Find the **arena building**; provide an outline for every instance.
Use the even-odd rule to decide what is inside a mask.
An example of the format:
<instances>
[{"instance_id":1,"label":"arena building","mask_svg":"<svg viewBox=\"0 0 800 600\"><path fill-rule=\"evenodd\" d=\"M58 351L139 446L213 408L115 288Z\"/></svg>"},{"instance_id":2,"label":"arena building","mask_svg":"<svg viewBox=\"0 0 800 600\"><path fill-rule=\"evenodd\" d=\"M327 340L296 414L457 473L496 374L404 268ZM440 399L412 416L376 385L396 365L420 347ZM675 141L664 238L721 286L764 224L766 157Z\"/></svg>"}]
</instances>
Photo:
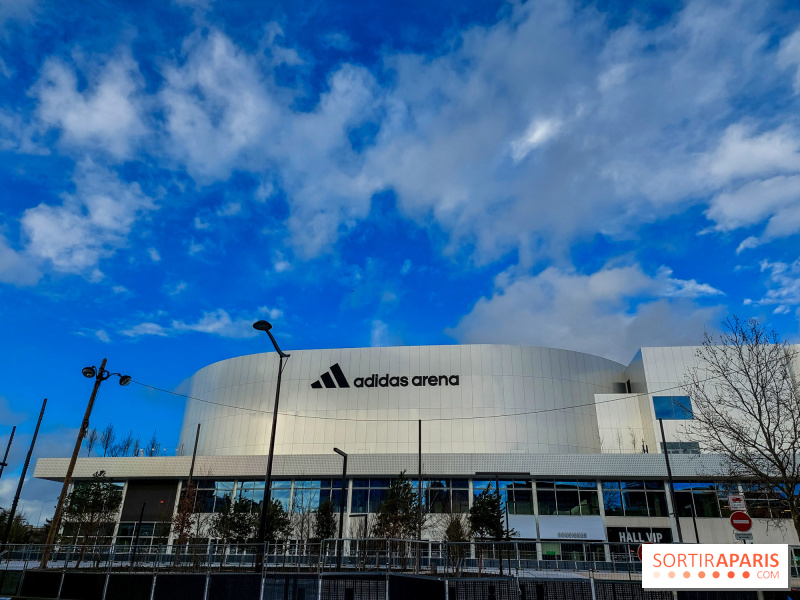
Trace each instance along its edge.
<instances>
[{"instance_id":1,"label":"arena building","mask_svg":"<svg viewBox=\"0 0 800 600\"><path fill-rule=\"evenodd\" d=\"M697 365L697 347L642 348L628 365L585 353L548 348L504 345L454 345L293 351L282 375L272 494L293 514L314 508L327 497L338 503L343 459L332 451L335 446L349 454L346 484L345 537L359 537L391 484L402 470L415 481L420 476L419 451L426 509L431 513L423 538L442 539L435 515L466 512L479 491L498 482L508 511L508 522L542 559L589 560L631 550L621 544L678 540L678 526L685 542L734 543L727 495L737 493L746 496L756 542L799 543L792 525L778 529L767 518L776 508L741 482L721 480L722 467L718 457L702 453L702 440L692 439L684 426L692 420L691 401L681 389L688 371ZM223 360L200 370L178 390L188 396L178 450L175 457L79 458L74 475L78 482L101 470L123 486L124 501L113 535L117 544L130 543L143 502L145 509L142 542L171 544L170 521L189 472L197 425L201 425L194 473L199 489L195 512L208 516L239 497L262 502L278 368L276 353L262 353ZM49 458L37 461L35 477L63 482L69 459ZM669 455L676 488L674 506L666 481L665 448ZM663 418L667 448L662 444L658 418Z\"/></svg>"}]
</instances>

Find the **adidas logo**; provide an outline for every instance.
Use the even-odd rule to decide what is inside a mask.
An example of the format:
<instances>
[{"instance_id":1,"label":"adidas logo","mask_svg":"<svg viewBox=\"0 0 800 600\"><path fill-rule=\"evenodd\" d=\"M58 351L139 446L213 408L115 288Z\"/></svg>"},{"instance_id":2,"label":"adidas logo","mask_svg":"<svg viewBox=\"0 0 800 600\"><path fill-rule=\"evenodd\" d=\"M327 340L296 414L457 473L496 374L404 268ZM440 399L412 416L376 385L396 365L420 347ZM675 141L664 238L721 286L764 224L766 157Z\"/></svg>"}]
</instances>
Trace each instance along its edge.
<instances>
[{"instance_id":1,"label":"adidas logo","mask_svg":"<svg viewBox=\"0 0 800 600\"><path fill-rule=\"evenodd\" d=\"M330 367L329 371L322 374L319 380L312 383L311 388L320 389L324 386L326 388L336 388L338 383L338 388L349 388L350 386L338 363L336 363ZM335 377L336 383L333 382Z\"/></svg>"}]
</instances>

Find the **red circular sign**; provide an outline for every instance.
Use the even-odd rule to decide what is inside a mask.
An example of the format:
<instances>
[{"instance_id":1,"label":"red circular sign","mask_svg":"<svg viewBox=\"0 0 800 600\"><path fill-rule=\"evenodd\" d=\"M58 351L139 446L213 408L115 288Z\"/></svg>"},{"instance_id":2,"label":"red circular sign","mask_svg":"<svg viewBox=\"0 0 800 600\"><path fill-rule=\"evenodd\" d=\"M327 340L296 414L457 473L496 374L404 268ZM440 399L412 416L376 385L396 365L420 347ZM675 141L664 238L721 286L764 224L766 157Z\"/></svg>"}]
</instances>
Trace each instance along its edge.
<instances>
[{"instance_id":1,"label":"red circular sign","mask_svg":"<svg viewBox=\"0 0 800 600\"><path fill-rule=\"evenodd\" d=\"M730 522L733 528L741 532L746 532L750 530L752 526L752 520L746 512L738 511L731 514L730 518Z\"/></svg>"}]
</instances>

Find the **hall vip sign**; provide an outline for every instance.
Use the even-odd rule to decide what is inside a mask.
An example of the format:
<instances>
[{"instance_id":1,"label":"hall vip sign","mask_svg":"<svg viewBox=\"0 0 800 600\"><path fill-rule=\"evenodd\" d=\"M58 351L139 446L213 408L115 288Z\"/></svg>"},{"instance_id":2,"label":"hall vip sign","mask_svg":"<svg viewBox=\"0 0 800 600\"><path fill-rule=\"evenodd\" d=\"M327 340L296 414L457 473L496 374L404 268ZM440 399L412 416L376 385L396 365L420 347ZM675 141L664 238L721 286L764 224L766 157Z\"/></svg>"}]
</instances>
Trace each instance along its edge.
<instances>
[{"instance_id":1,"label":"hall vip sign","mask_svg":"<svg viewBox=\"0 0 800 600\"><path fill-rule=\"evenodd\" d=\"M790 590L790 575L789 546L784 544L754 544L750 545L730 544L647 544L642 546L642 589L665 590L687 589L692 590Z\"/></svg>"}]
</instances>

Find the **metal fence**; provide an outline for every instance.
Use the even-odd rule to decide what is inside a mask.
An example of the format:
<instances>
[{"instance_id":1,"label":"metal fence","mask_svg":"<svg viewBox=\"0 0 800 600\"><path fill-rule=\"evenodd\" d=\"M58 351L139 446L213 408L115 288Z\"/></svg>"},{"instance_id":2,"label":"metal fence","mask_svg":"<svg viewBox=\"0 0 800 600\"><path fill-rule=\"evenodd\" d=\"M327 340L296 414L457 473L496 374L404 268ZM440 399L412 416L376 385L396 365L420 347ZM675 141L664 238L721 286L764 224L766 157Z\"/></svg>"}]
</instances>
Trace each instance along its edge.
<instances>
[{"instance_id":1,"label":"metal fence","mask_svg":"<svg viewBox=\"0 0 800 600\"><path fill-rule=\"evenodd\" d=\"M128 572L155 571L200 572L257 572L262 554L262 572L364 572L377 571L422 573L451 576L505 576L524 577L543 572L592 573L630 579L639 578L642 565L637 556L638 544L577 543L563 544L559 555L542 554L537 542L527 541L453 543L419 540L359 538L325 540L320 543L245 544L163 545L120 546L92 545L60 545L51 553L48 568L58 570L72 570ZM22 571L38 567L44 547L40 545L9 545L0 556L0 571ZM792 576L800 577L800 546L793 546Z\"/></svg>"}]
</instances>

